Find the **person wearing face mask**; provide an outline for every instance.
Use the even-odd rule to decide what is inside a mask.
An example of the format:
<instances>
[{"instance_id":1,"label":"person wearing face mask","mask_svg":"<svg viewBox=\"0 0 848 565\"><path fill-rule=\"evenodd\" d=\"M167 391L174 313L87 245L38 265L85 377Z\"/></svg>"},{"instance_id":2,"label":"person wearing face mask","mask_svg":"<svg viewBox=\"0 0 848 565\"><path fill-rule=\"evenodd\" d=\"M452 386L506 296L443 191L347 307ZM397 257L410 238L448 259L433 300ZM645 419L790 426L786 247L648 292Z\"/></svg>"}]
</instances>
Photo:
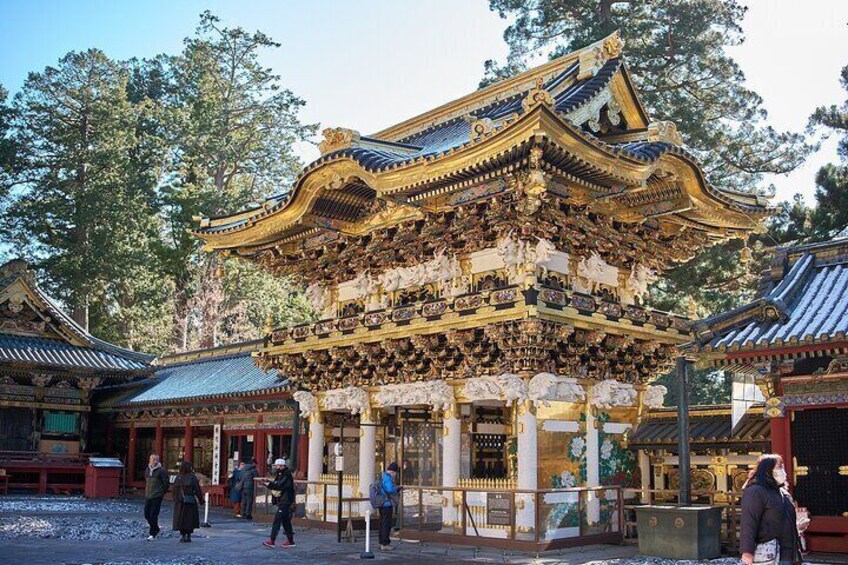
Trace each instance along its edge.
<instances>
[{"instance_id":1,"label":"person wearing face mask","mask_svg":"<svg viewBox=\"0 0 848 565\"><path fill-rule=\"evenodd\" d=\"M795 506L787 487L787 474L781 456L776 454L765 454L760 457L754 470L750 473L743 490L741 509L740 545L742 554L742 562L746 565L789 565L802 562L800 541L796 518Z\"/></svg>"}]
</instances>

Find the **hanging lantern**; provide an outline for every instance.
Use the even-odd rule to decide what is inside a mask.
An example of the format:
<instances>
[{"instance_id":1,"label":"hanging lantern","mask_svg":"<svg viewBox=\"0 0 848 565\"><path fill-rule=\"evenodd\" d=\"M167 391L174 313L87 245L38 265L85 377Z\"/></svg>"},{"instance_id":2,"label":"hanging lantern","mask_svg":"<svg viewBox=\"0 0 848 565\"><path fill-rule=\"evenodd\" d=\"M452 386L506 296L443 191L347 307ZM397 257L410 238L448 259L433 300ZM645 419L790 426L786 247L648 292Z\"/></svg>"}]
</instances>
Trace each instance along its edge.
<instances>
[{"instance_id":1,"label":"hanging lantern","mask_svg":"<svg viewBox=\"0 0 848 565\"><path fill-rule=\"evenodd\" d=\"M740 261L742 265L746 266L750 264L752 259L752 254L751 250L748 246L747 238L740 253Z\"/></svg>"}]
</instances>

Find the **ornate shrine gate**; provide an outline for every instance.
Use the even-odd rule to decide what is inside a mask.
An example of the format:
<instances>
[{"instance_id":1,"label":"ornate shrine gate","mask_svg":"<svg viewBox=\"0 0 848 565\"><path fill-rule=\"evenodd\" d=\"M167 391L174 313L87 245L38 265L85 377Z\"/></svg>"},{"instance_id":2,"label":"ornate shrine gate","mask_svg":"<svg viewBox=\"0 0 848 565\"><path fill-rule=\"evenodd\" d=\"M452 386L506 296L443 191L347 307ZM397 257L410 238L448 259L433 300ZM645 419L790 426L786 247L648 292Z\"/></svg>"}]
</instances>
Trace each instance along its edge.
<instances>
[{"instance_id":1,"label":"ornate shrine gate","mask_svg":"<svg viewBox=\"0 0 848 565\"><path fill-rule=\"evenodd\" d=\"M359 429L356 492L360 494L390 456L402 459L410 487L404 497L419 532L435 530L460 542L468 535L503 546L540 548L621 538L619 486L639 483L638 467L625 442L645 407L662 405L664 389L649 384L675 358L675 346L689 340L687 319L646 307L647 288L657 274L711 243L748 234L767 211L759 197L722 192L709 185L670 122L650 123L621 58L622 40L614 36L368 137L346 129L325 129L320 158L305 168L288 197L271 198L259 208L224 218L204 219L196 233L210 250L234 254L303 281L319 321L270 331L257 363L280 371L301 389L293 395L310 421L308 514L320 512L324 447L332 435L334 414L356 415L364 425ZM376 424L424 435L397 451L379 451ZM405 410L429 424L404 421Z\"/></svg>"}]
</instances>

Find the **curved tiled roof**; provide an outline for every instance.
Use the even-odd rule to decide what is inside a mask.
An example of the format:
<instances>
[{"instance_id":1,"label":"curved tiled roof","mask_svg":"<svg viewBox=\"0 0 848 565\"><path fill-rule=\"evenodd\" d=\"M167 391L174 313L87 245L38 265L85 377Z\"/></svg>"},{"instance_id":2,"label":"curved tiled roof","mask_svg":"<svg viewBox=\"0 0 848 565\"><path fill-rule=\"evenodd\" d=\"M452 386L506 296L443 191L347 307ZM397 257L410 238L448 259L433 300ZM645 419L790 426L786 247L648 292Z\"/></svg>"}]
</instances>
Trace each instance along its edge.
<instances>
[{"instance_id":1,"label":"curved tiled roof","mask_svg":"<svg viewBox=\"0 0 848 565\"><path fill-rule=\"evenodd\" d=\"M770 291L752 303L696 323L694 327L699 338L692 348L703 351L726 351L767 348L789 344L819 343L837 339L844 339L848 333L848 239L829 243L793 249L796 257Z\"/></svg>"},{"instance_id":2,"label":"curved tiled roof","mask_svg":"<svg viewBox=\"0 0 848 565\"><path fill-rule=\"evenodd\" d=\"M154 377L145 389L131 393L117 403L122 404L135 404L156 403L193 398L209 398L266 393L281 390L287 385L287 381L280 379L276 371L264 371L255 365L252 356L248 353L237 355L206 359L163 367L154 373Z\"/></svg>"},{"instance_id":3,"label":"curved tiled roof","mask_svg":"<svg viewBox=\"0 0 848 565\"><path fill-rule=\"evenodd\" d=\"M141 371L148 368L148 364L143 360L113 353L106 349L100 349L77 346L69 344L63 340L35 337L0 334L0 362L34 364L44 366L101 371Z\"/></svg>"}]
</instances>

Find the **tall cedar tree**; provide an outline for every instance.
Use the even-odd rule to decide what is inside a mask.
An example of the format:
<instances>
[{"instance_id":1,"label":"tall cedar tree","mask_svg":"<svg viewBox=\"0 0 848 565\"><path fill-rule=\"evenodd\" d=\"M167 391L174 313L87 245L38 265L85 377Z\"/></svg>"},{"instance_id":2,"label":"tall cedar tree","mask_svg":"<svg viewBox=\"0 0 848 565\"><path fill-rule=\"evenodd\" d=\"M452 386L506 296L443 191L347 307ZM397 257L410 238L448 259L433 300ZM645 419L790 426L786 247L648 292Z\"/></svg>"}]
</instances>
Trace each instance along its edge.
<instances>
[{"instance_id":1,"label":"tall cedar tree","mask_svg":"<svg viewBox=\"0 0 848 565\"><path fill-rule=\"evenodd\" d=\"M841 136L837 150L842 164L828 164L819 170L816 177L816 197L817 205L811 216L812 232L811 236L816 239L825 239L838 234L843 235L848 227L848 100L842 104L818 108L811 117L810 124L813 128L821 126ZM840 81L844 89L848 91L848 65L841 70Z\"/></svg>"},{"instance_id":2,"label":"tall cedar tree","mask_svg":"<svg viewBox=\"0 0 848 565\"><path fill-rule=\"evenodd\" d=\"M9 192L14 185L14 176L17 159L16 157L17 151L15 143L11 136L13 118L14 112L11 106L8 102L8 91L0 84L0 213L1 215Z\"/></svg>"},{"instance_id":3,"label":"tall cedar tree","mask_svg":"<svg viewBox=\"0 0 848 565\"><path fill-rule=\"evenodd\" d=\"M119 341L138 346L150 345L144 325L165 298L166 286L148 271L156 265L152 246L158 235L155 213L155 184L139 179L133 167L141 146L136 127L144 112L127 99L127 69L107 58L99 49L67 53L56 66L30 75L14 99L12 133L15 150L16 187L6 207L0 229L16 254L24 254L43 273L45 287L69 306L76 321L106 338L125 337Z\"/></svg>"},{"instance_id":4,"label":"tall cedar tree","mask_svg":"<svg viewBox=\"0 0 848 565\"><path fill-rule=\"evenodd\" d=\"M656 0L649 2L602 0L490 0L490 8L505 18L514 18L504 35L510 51L505 65L486 62L483 84L520 72L534 57L554 57L589 44L619 29L625 43L625 59L651 117L656 120L674 120L688 148L699 158L711 182L725 190L756 191L764 173L786 173L797 167L810 151L801 134L780 132L765 124L766 114L760 95L744 86L744 75L725 48L743 42L741 22L747 9L735 0ZM739 242L708 250L691 262L670 272L664 284L654 294L654 302L659 306L684 312L690 295L701 305L701 313L715 312L750 296L751 287L739 284L753 280L738 260Z\"/></svg>"},{"instance_id":5,"label":"tall cedar tree","mask_svg":"<svg viewBox=\"0 0 848 565\"><path fill-rule=\"evenodd\" d=\"M170 61L173 85L173 121L171 127L174 143L173 174L162 191L168 239L163 261L176 285L173 345L178 348L188 347L192 330L200 332L200 346L213 345L219 338L222 309L209 309L206 294L215 293L211 280L223 275L220 259L201 252L198 240L187 231L196 216L232 213L283 189L291 183L302 165L292 150L293 143L310 138L316 127L300 123L297 114L305 102L281 86L280 77L259 63L261 52L281 46L261 32L249 33L240 28L224 28L217 17L205 11L194 37L187 39L182 54Z\"/></svg>"}]
</instances>

